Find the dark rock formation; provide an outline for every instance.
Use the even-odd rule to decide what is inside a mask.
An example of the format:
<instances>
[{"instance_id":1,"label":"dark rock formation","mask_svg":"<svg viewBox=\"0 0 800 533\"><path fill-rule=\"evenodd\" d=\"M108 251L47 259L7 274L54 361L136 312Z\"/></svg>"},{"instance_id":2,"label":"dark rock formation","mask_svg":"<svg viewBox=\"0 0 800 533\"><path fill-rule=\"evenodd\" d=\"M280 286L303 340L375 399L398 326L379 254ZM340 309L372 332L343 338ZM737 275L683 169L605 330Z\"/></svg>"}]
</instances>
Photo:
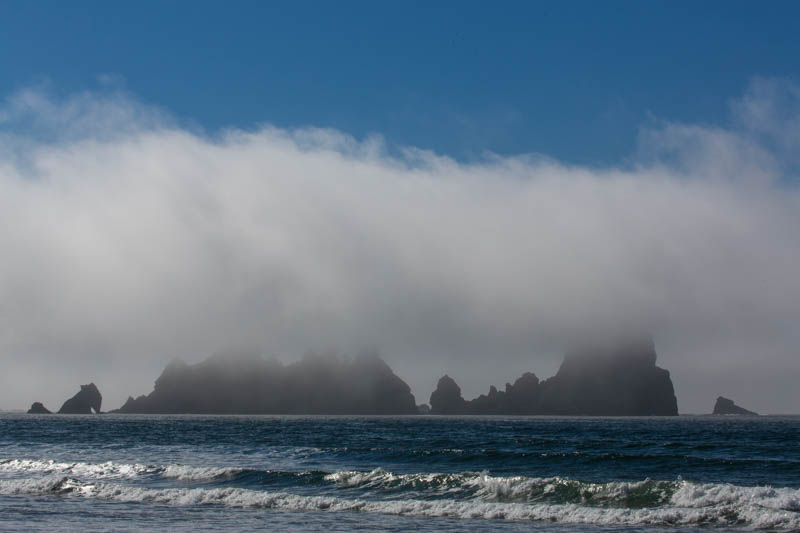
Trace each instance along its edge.
<instances>
[{"instance_id":1,"label":"dark rock formation","mask_svg":"<svg viewBox=\"0 0 800 533\"><path fill-rule=\"evenodd\" d=\"M660 415L678 415L677 403L669 372L656 366L656 355L653 343L650 339L628 339L586 345L567 354L557 374L541 383L533 373L526 373L513 384L506 384L505 391L498 391L493 385L488 393L468 402L462 399L459 386L448 376L443 377L431 398L431 414L572 415L625 416Z\"/></svg>"},{"instance_id":2,"label":"dark rock formation","mask_svg":"<svg viewBox=\"0 0 800 533\"><path fill-rule=\"evenodd\" d=\"M281 362L265 360L257 356L216 356L194 365L178 362L170 363L156 381L153 392L148 395L130 399L117 411L123 413L197 413L220 414L417 414L417 405L408 385L393 373L389 366L375 354L365 354L348 361L329 356L307 356L299 362L285 366Z\"/></svg>"},{"instance_id":3,"label":"dark rock formation","mask_svg":"<svg viewBox=\"0 0 800 533\"><path fill-rule=\"evenodd\" d=\"M747 415L756 416L759 414L743 408L737 405L730 399L720 396L716 401L713 412L714 415Z\"/></svg>"},{"instance_id":4,"label":"dark rock formation","mask_svg":"<svg viewBox=\"0 0 800 533\"><path fill-rule=\"evenodd\" d=\"M547 414L612 416L619 415L678 415L677 403L669 372L656 366L656 352L651 339L632 339L584 347L567 354L557 374L541 384L539 405L542 412Z\"/></svg>"},{"instance_id":5,"label":"dark rock formation","mask_svg":"<svg viewBox=\"0 0 800 533\"><path fill-rule=\"evenodd\" d=\"M31 407L27 412L29 414L52 414L52 412L45 407L41 402L34 402Z\"/></svg>"},{"instance_id":6,"label":"dark rock formation","mask_svg":"<svg viewBox=\"0 0 800 533\"><path fill-rule=\"evenodd\" d=\"M61 414L85 414L100 413L102 400L102 397L94 382L87 385L81 385L81 390L71 398L65 401L58 413Z\"/></svg>"},{"instance_id":7,"label":"dark rock formation","mask_svg":"<svg viewBox=\"0 0 800 533\"><path fill-rule=\"evenodd\" d=\"M445 374L438 382L436 390L430 396L431 414L467 414L467 404L461 395L461 390L454 380Z\"/></svg>"},{"instance_id":8,"label":"dark rock formation","mask_svg":"<svg viewBox=\"0 0 800 533\"><path fill-rule=\"evenodd\" d=\"M421 415L426 415L430 414L430 406L427 404L425 404L424 403L417 406L417 413Z\"/></svg>"}]
</instances>

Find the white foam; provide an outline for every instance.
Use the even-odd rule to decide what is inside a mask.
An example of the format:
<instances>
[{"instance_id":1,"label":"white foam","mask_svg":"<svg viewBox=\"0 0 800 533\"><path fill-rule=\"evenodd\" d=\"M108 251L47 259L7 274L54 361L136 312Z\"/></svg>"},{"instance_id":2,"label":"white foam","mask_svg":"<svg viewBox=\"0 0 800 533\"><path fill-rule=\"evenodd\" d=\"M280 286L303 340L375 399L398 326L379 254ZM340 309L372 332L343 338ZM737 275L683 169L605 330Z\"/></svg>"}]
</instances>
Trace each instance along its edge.
<instances>
[{"instance_id":1,"label":"white foam","mask_svg":"<svg viewBox=\"0 0 800 533\"><path fill-rule=\"evenodd\" d=\"M131 478L156 471L157 467L135 464L116 463L111 461L102 463L60 462L50 460L13 459L0 462L0 472L15 473L34 473L74 475L75 476L101 478Z\"/></svg>"},{"instance_id":2,"label":"white foam","mask_svg":"<svg viewBox=\"0 0 800 533\"><path fill-rule=\"evenodd\" d=\"M754 506L796 513L800 512L800 489L784 488L775 488L767 486L753 487L743 487L730 484L694 483L682 481L672 496L671 503L676 506L697 507L707 507L730 506L737 507Z\"/></svg>"},{"instance_id":3,"label":"white foam","mask_svg":"<svg viewBox=\"0 0 800 533\"><path fill-rule=\"evenodd\" d=\"M167 478L189 481L199 481L216 479L234 475L243 471L243 468L199 467L177 464L172 464L165 467L150 465L118 463L109 461L102 463L68 462L59 462L52 460L13 459L0 462L0 472L13 474L30 473L69 475L82 478L103 479L129 479L144 475L157 474Z\"/></svg>"},{"instance_id":4,"label":"white foam","mask_svg":"<svg viewBox=\"0 0 800 533\"><path fill-rule=\"evenodd\" d=\"M678 527L711 525L722 526L739 526L791 530L800 528L800 515L797 511L798 490L743 487L727 485L683 483L669 505L637 509L614 507L600 507L577 504L515 503L490 502L479 500L422 500L406 499L375 501L324 496L303 496L280 492L259 491L235 488L201 489L156 489L133 487L111 483L86 483L72 478L55 476L33 480L0 480L0 495L44 494L64 495L124 502L146 502L176 505L201 505L212 504L225 506L309 511L351 511L400 515L473 519L541 520L577 524L640 526L658 525Z\"/></svg>"},{"instance_id":5,"label":"white foam","mask_svg":"<svg viewBox=\"0 0 800 533\"><path fill-rule=\"evenodd\" d=\"M462 486L466 478L465 474L449 474L433 473L411 474L395 474L378 468L369 472L355 471L340 471L326 475L324 479L346 487L379 488L395 487L404 488L435 488L439 487L456 488Z\"/></svg>"},{"instance_id":6,"label":"white foam","mask_svg":"<svg viewBox=\"0 0 800 533\"><path fill-rule=\"evenodd\" d=\"M244 471L244 469L232 467L228 468L216 467L195 467L186 465L172 464L165 467L161 472L164 477L188 481L198 481L211 480L233 476Z\"/></svg>"}]
</instances>

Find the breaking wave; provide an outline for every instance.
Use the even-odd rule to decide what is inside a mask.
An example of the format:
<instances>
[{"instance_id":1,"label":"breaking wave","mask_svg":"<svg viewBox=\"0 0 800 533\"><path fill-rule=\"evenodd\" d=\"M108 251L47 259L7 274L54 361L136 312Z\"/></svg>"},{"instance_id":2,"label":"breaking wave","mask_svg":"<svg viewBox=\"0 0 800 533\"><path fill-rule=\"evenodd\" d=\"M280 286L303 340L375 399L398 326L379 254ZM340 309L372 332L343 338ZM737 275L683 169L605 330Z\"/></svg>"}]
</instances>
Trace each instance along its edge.
<instances>
[{"instance_id":1,"label":"breaking wave","mask_svg":"<svg viewBox=\"0 0 800 533\"><path fill-rule=\"evenodd\" d=\"M677 482L677 488L665 506L634 508L620 506L596 506L574 503L528 503L446 499L430 500L412 499L374 500L328 496L312 496L229 487L225 488L171 488L163 489L132 487L116 483L88 482L65 476L50 476L33 480L0 480L0 495L51 495L100 499L121 502L146 502L171 505L218 505L236 507L312 511L348 511L424 517L449 517L473 519L543 520L575 524L642 526L651 525L678 526L740 526L791 530L800 528L800 492L795 489L777 489L766 487L741 487L725 484L696 484L684 481Z\"/></svg>"},{"instance_id":2,"label":"breaking wave","mask_svg":"<svg viewBox=\"0 0 800 533\"><path fill-rule=\"evenodd\" d=\"M723 483L697 483L683 480L667 481L650 480L595 483L562 477L493 476L486 473L429 473L399 474L385 471L289 472L227 467L202 467L174 464L164 466L118 463L71 463L46 460L14 459L0 462L0 471L8 478L0 480L0 496L40 495L91 498L123 502L146 502L175 505L204 505L291 510L346 511L427 517L445 517L475 519L542 520L576 524L639 526L732 526L779 529L800 529L800 488L746 487ZM144 476L189 482L215 482L222 486L145 487L129 481ZM303 494L302 486L309 483L325 485L325 494ZM275 478L286 484L275 490L263 490L266 482Z\"/></svg>"},{"instance_id":3,"label":"breaking wave","mask_svg":"<svg viewBox=\"0 0 800 533\"><path fill-rule=\"evenodd\" d=\"M509 502L538 502L573 503L635 507L651 506L666 503L679 486L681 482L647 480L635 482L590 483L561 477L540 478L521 476L493 476L483 473L447 474L396 474L378 469L370 472L346 471L327 475L324 479L346 487L354 487L368 489L427 491L444 495L460 493L490 501Z\"/></svg>"},{"instance_id":4,"label":"breaking wave","mask_svg":"<svg viewBox=\"0 0 800 533\"><path fill-rule=\"evenodd\" d=\"M144 465L109 462L99 463L69 462L59 462L52 460L13 459L0 461L0 472L7 473L30 473L59 474L98 478L131 478L146 474L155 472L158 468Z\"/></svg>"},{"instance_id":5,"label":"breaking wave","mask_svg":"<svg viewBox=\"0 0 800 533\"><path fill-rule=\"evenodd\" d=\"M187 481L199 481L214 480L233 477L247 471L248 469L232 467L196 467L185 465L175 464L171 464L158 471L164 477Z\"/></svg>"},{"instance_id":6,"label":"breaking wave","mask_svg":"<svg viewBox=\"0 0 800 533\"><path fill-rule=\"evenodd\" d=\"M12 459L0 462L0 472L7 473L26 473L59 474L98 479L129 479L145 475L158 475L168 478L189 481L202 481L230 477L246 471L242 468L198 467L176 464L161 466L110 462L98 463L72 462L59 462L51 460Z\"/></svg>"}]
</instances>

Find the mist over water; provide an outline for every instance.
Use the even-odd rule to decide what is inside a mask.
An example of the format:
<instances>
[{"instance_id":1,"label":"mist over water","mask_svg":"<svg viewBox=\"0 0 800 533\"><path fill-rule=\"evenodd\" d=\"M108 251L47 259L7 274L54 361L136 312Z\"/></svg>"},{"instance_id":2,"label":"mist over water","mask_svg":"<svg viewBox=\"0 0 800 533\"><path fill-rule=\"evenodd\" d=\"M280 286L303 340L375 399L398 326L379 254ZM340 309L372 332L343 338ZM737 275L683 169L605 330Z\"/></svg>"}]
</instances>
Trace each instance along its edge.
<instances>
[{"instance_id":1,"label":"mist over water","mask_svg":"<svg viewBox=\"0 0 800 533\"><path fill-rule=\"evenodd\" d=\"M654 121L641 130L639 151L613 168L571 166L537 154L459 161L411 147L389 147L378 137L356 140L341 132L315 129L201 132L123 93L81 93L61 100L34 89L8 96L0 112L0 359L0 408L25 408L36 399L55 407L90 380L99 385L107 408L119 407L128 395L146 394L169 359L197 362L215 353L241 347L289 362L310 351L356 352L375 345L395 372L410 385L418 403L426 402L441 374L453 375L468 399L530 371L549 378L577 334L617 327L653 332L659 365L671 371L681 412L708 412L719 394L759 412L797 412L800 408L798 356L800 311L800 199L796 182L800 141L800 91L788 82L759 79L731 107L731 122L724 127Z\"/></svg>"}]
</instances>

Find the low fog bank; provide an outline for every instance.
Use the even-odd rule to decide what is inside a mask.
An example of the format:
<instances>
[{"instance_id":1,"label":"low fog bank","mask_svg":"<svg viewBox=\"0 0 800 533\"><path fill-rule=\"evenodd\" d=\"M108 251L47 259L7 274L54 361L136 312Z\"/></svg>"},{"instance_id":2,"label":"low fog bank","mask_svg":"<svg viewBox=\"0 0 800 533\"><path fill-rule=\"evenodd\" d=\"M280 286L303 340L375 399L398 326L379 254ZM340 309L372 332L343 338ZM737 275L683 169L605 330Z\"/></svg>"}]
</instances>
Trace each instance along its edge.
<instances>
[{"instance_id":1,"label":"low fog bank","mask_svg":"<svg viewBox=\"0 0 800 533\"><path fill-rule=\"evenodd\" d=\"M681 412L708 412L721 394L759 412L800 412L800 389L797 383L800 311L800 198L796 182L800 141L800 90L777 80L757 80L732 107L728 128L657 122L642 130L639 151L617 168L574 167L541 156L497 157L466 163L408 147L401 157L390 156L379 138L358 141L333 130L263 128L250 132L234 130L210 136L179 126L165 114L120 94L82 94L60 102L34 90L14 94L0 111L0 251L0 408L27 408L35 399L54 406L82 383L96 382L109 409L121 405L127 396L149 390L165 363L177 357L193 363L236 346L256 347L260 353L289 362L312 350L351 353L376 345L395 372L410 385L418 403L426 402L439 376L448 372L461 386L465 397L475 397L528 371L550 377L577 333L622 327L653 332L659 365L671 371Z\"/></svg>"}]
</instances>

